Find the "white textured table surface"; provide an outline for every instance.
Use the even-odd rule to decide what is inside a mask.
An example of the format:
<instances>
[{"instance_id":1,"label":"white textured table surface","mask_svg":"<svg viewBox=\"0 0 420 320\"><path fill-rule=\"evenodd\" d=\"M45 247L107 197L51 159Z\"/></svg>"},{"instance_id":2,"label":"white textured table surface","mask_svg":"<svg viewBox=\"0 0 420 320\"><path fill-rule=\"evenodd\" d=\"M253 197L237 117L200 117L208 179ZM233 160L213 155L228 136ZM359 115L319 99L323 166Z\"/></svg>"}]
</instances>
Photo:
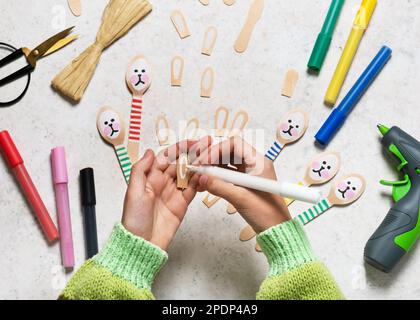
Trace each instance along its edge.
<instances>
[{"instance_id":1,"label":"white textured table surface","mask_svg":"<svg viewBox=\"0 0 420 320\"><path fill-rule=\"evenodd\" d=\"M296 181L302 177L305 164L318 151L313 144L313 136L330 111L322 102L325 91L346 40L360 1L348 0L344 6L324 68L319 76L307 75L305 65L329 5L329 0L266 1L266 8L253 36L248 51L241 55L234 53L233 44L243 23L250 1L240 0L232 7L225 6L221 0L211 0L210 6L204 7L196 0L152 0L154 11L123 38L103 53L100 63L81 103L73 107L50 88L50 81L57 72L94 40L106 1L83 0L83 15L78 18L72 16L64 0L12 1L0 0L0 40L19 46L33 46L65 26L76 25L81 38L66 48L40 61L33 75L30 89L22 101L13 107L0 110L0 128L9 130L20 148L28 169L54 219L56 215L49 160L50 148L62 144L67 148L70 177L70 191L75 250L78 267L84 262L84 243L78 186L78 173L81 168L92 165L95 169L97 193L97 215L100 246L104 244L115 222L120 220L125 184L112 149L101 141L95 126L95 116L99 106L108 105L116 107L128 118L131 98L124 82L125 69L130 58L139 53L148 57L154 69L154 82L144 98L144 114L142 151L147 147L158 148L154 132L154 119L163 112L175 123L197 115L208 130L213 124L213 112L219 105L227 105L231 110L246 109L251 117L249 129L266 129L266 147L273 141L276 121L290 108L300 106L310 113L311 119L307 134L300 142L286 150L276 164L280 179ZM394 50L393 57L331 144L330 148L340 151L343 159L342 174L353 171L363 173L368 181L368 188L362 199L350 207L334 209L307 228L308 235L319 258L327 264L347 297L357 299L382 299L418 298L420 294L420 253L417 248L405 258L392 274L384 274L363 265L363 249L367 240L379 224L391 205L390 190L378 184L380 178L397 178L394 168L382 153L376 126L378 122L399 126L420 139L418 102L420 57L420 5L415 1L402 0L398 1L380 1L342 91L342 97L384 43ZM229 216L225 213L226 203L219 202L210 211L204 207L199 196L194 202L169 252L170 259L155 282L154 292L158 298L191 299L197 298L222 299L253 298L267 271L265 257L253 251L254 242L242 243L238 241L239 230L245 225L239 215ZM0 298L55 299L66 281L60 266L59 244L48 247L4 161L0 161L0 251L2 255L0 267ZM184 84L180 89L169 86L169 65L173 55L182 55L186 61ZM202 70L209 65L216 70L216 83L213 98L206 100L199 97L199 81ZM280 90L284 72L291 67L298 69L301 77L293 100L281 97ZM180 8L187 17L192 33L191 37L180 41L169 19L170 11ZM204 32L209 25L217 26L219 34L214 54L210 57L199 54ZM297 204L290 207L293 213L306 205ZM60 13L65 15L65 25L60 25Z\"/></svg>"}]
</instances>

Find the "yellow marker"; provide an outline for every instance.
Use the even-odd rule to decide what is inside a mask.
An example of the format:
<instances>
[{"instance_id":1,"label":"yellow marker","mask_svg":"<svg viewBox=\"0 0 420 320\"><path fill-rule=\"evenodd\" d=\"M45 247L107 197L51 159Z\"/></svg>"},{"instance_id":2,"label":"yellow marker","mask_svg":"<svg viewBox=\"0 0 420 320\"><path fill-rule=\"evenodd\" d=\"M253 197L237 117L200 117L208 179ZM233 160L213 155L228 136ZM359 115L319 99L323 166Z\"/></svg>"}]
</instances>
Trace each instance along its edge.
<instances>
[{"instance_id":1,"label":"yellow marker","mask_svg":"<svg viewBox=\"0 0 420 320\"><path fill-rule=\"evenodd\" d=\"M327 91L325 97L325 102L331 105L335 104L354 57L358 48L364 33L368 26L377 3L377 0L363 0L360 8L353 23L353 27L346 44L341 57Z\"/></svg>"}]
</instances>

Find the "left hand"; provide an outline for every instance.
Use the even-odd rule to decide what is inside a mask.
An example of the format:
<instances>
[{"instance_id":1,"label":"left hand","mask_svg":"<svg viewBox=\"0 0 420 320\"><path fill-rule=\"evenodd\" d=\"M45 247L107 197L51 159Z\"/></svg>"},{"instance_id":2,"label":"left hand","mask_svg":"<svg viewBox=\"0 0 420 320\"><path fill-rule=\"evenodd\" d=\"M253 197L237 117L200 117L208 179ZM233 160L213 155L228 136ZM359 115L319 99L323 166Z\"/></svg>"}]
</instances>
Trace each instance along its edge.
<instances>
[{"instance_id":1,"label":"left hand","mask_svg":"<svg viewBox=\"0 0 420 320\"><path fill-rule=\"evenodd\" d=\"M184 141L172 146L155 156L152 150L147 150L143 157L133 166L129 185L126 194L122 222L125 228L132 233L145 239L158 246L163 250L167 250L181 223L186 213L188 206L196 195L199 177L195 174L191 176L188 187L184 190L177 189L176 178L176 165L175 161L179 156L180 153L186 153L194 157L199 156L201 150L206 150L211 143L211 139L208 136L198 141Z\"/></svg>"}]
</instances>

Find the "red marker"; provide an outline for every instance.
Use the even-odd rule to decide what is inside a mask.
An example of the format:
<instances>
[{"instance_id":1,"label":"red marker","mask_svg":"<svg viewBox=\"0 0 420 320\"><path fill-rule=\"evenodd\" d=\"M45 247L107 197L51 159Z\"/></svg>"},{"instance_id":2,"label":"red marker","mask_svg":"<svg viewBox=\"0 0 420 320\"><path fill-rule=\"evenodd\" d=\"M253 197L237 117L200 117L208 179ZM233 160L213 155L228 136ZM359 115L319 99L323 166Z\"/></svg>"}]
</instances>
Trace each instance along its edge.
<instances>
[{"instance_id":1,"label":"red marker","mask_svg":"<svg viewBox=\"0 0 420 320\"><path fill-rule=\"evenodd\" d=\"M49 242L53 242L58 239L58 231L51 218L43 202L24 165L23 159L21 157L18 150L8 132L9 131L0 131L0 151L2 152L10 167L14 173L28 202L34 211Z\"/></svg>"}]
</instances>

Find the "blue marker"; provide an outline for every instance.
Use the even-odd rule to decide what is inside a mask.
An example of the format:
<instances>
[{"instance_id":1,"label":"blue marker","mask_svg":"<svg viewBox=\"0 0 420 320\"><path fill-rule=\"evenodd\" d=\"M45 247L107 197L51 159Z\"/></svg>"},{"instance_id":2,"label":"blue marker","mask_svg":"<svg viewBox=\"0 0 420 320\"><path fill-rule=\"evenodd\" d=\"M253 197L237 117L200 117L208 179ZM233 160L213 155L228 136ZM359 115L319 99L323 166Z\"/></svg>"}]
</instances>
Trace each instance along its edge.
<instances>
[{"instance_id":1,"label":"blue marker","mask_svg":"<svg viewBox=\"0 0 420 320\"><path fill-rule=\"evenodd\" d=\"M388 47L384 45L360 77L342 101L332 112L314 138L322 145L327 145L343 124L363 94L383 68L387 62L391 58L392 50Z\"/></svg>"}]
</instances>

